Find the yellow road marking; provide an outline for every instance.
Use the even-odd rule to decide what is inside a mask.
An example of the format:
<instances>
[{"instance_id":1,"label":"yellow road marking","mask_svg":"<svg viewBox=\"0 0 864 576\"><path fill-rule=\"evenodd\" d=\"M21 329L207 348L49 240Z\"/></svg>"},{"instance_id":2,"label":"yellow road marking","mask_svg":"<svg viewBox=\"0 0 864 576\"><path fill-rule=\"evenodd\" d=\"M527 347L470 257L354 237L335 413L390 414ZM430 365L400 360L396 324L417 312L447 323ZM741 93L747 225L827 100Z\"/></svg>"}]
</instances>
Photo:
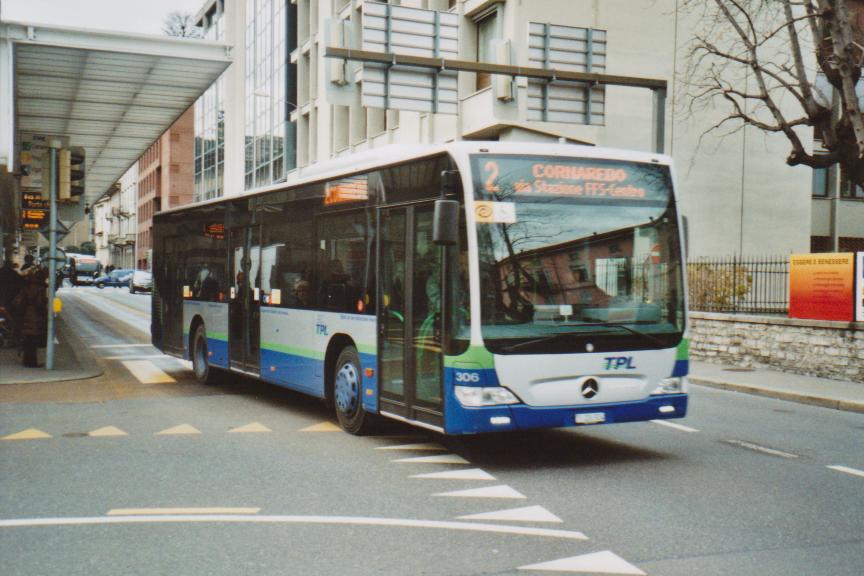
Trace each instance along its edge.
<instances>
[{"instance_id":1,"label":"yellow road marking","mask_svg":"<svg viewBox=\"0 0 864 576\"><path fill-rule=\"evenodd\" d=\"M234 428L229 430L229 433L255 433L272 432L272 430L265 426L256 422L255 422L239 427Z\"/></svg>"},{"instance_id":2,"label":"yellow road marking","mask_svg":"<svg viewBox=\"0 0 864 576\"><path fill-rule=\"evenodd\" d=\"M310 426L300 430L302 432L341 432L341 428L330 422L322 422L322 423Z\"/></svg>"},{"instance_id":3,"label":"yellow road marking","mask_svg":"<svg viewBox=\"0 0 864 576\"><path fill-rule=\"evenodd\" d=\"M3 437L2 440L19 440L38 439L51 438L52 436L40 430L33 428L31 428L26 430Z\"/></svg>"},{"instance_id":4,"label":"yellow road marking","mask_svg":"<svg viewBox=\"0 0 864 576\"><path fill-rule=\"evenodd\" d=\"M170 383L177 382L174 378L167 374L156 366L151 362L147 360L138 360L134 361L123 361L124 366L143 384L149 384Z\"/></svg>"},{"instance_id":5,"label":"yellow road marking","mask_svg":"<svg viewBox=\"0 0 864 576\"><path fill-rule=\"evenodd\" d=\"M240 515L257 514L262 508L248 508L236 507L232 508L218 507L206 507L202 508L125 508L108 510L107 516L157 515L184 515L207 514L236 514Z\"/></svg>"},{"instance_id":6,"label":"yellow road marking","mask_svg":"<svg viewBox=\"0 0 864 576\"><path fill-rule=\"evenodd\" d=\"M128 434L124 431L117 428L113 426L106 426L90 432L89 431L88 436L95 437L127 436Z\"/></svg>"},{"instance_id":7,"label":"yellow road marking","mask_svg":"<svg viewBox=\"0 0 864 576\"><path fill-rule=\"evenodd\" d=\"M199 430L187 424L182 424L156 433L155 435L175 435L198 434L202 434Z\"/></svg>"}]
</instances>

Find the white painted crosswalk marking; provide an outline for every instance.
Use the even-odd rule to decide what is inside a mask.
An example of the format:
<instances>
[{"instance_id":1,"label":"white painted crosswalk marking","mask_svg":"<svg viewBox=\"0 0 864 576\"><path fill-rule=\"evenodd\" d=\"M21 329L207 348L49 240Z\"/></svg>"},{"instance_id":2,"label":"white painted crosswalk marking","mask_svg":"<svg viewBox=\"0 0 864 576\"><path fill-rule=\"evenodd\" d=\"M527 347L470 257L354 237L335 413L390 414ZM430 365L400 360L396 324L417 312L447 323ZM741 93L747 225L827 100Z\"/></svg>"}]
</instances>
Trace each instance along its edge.
<instances>
[{"instance_id":1,"label":"white painted crosswalk marking","mask_svg":"<svg viewBox=\"0 0 864 576\"><path fill-rule=\"evenodd\" d=\"M680 431L690 433L698 433L700 430L693 428L680 424L671 422L664 420L650 420L651 423L663 426Z\"/></svg>"},{"instance_id":2,"label":"white painted crosswalk marking","mask_svg":"<svg viewBox=\"0 0 864 576\"><path fill-rule=\"evenodd\" d=\"M864 477L864 470L860 470L844 466L836 465L827 466L827 468L837 471L856 476Z\"/></svg>"},{"instance_id":3,"label":"white painted crosswalk marking","mask_svg":"<svg viewBox=\"0 0 864 576\"><path fill-rule=\"evenodd\" d=\"M489 498L512 499L525 499L525 496L511 487L504 485L490 487L455 491L450 492L433 494L433 496L467 498Z\"/></svg>"},{"instance_id":4,"label":"white painted crosswalk marking","mask_svg":"<svg viewBox=\"0 0 864 576\"><path fill-rule=\"evenodd\" d=\"M646 573L609 551L604 551L585 555L567 558L531 565L519 567L519 570L527 570L561 572L580 573L607 574L636 575L646 576Z\"/></svg>"},{"instance_id":5,"label":"white painted crosswalk marking","mask_svg":"<svg viewBox=\"0 0 864 576\"><path fill-rule=\"evenodd\" d=\"M392 460L392 462L401 463L420 463L443 464L470 464L469 462L460 456L451 454L446 455L419 457Z\"/></svg>"},{"instance_id":6,"label":"white painted crosswalk marking","mask_svg":"<svg viewBox=\"0 0 864 576\"><path fill-rule=\"evenodd\" d=\"M460 516L456 519L469 520L484 520L511 521L540 522L563 523L561 519L541 506L524 507L469 515Z\"/></svg>"},{"instance_id":7,"label":"white painted crosswalk marking","mask_svg":"<svg viewBox=\"0 0 864 576\"><path fill-rule=\"evenodd\" d=\"M468 469L464 470L460 470L432 473L413 475L409 478L420 479L434 479L457 480L484 481L496 481L495 477L480 469Z\"/></svg>"},{"instance_id":8,"label":"white painted crosswalk marking","mask_svg":"<svg viewBox=\"0 0 864 576\"><path fill-rule=\"evenodd\" d=\"M383 450L387 451L391 450L400 451L445 451L448 449L438 443L416 443L410 444L378 447L375 450Z\"/></svg>"},{"instance_id":9,"label":"white painted crosswalk marking","mask_svg":"<svg viewBox=\"0 0 864 576\"><path fill-rule=\"evenodd\" d=\"M177 382L174 378L164 372L148 360L136 360L132 361L123 361L124 366L143 384L151 384L170 383Z\"/></svg>"}]
</instances>

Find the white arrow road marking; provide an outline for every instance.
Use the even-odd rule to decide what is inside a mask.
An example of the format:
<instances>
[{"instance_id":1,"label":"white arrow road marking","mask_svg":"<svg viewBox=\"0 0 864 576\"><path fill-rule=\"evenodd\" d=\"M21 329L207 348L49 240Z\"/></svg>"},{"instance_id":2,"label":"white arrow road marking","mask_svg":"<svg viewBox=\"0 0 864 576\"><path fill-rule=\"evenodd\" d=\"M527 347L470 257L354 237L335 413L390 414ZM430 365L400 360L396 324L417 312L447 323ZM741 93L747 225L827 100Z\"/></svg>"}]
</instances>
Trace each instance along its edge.
<instances>
[{"instance_id":1,"label":"white arrow road marking","mask_svg":"<svg viewBox=\"0 0 864 576\"><path fill-rule=\"evenodd\" d=\"M595 553L526 566L519 567L518 570L526 570L585 573L637 575L646 576L646 573L609 551Z\"/></svg>"},{"instance_id":2,"label":"white arrow road marking","mask_svg":"<svg viewBox=\"0 0 864 576\"><path fill-rule=\"evenodd\" d=\"M435 529L520 535L573 540L588 540L581 532L530 527L486 524L463 522L384 518L309 516L270 516L221 514L217 515L141 515L89 517L15 519L0 520L0 528L118 524L191 523L232 523L354 525Z\"/></svg>"},{"instance_id":3,"label":"white arrow road marking","mask_svg":"<svg viewBox=\"0 0 864 576\"><path fill-rule=\"evenodd\" d=\"M442 445L435 443L414 443L416 444L411 444L377 447L376 450L393 450L416 451L446 451L447 449Z\"/></svg>"},{"instance_id":4,"label":"white arrow road marking","mask_svg":"<svg viewBox=\"0 0 864 576\"><path fill-rule=\"evenodd\" d=\"M301 429L300 432L342 432L341 428L329 421L326 421L321 423L317 424Z\"/></svg>"},{"instance_id":5,"label":"white arrow road marking","mask_svg":"<svg viewBox=\"0 0 864 576\"><path fill-rule=\"evenodd\" d=\"M433 494L433 496L450 497L475 498L490 498L513 499L525 499L525 496L511 487L504 485L491 487L471 489L442 493Z\"/></svg>"},{"instance_id":6,"label":"white arrow road marking","mask_svg":"<svg viewBox=\"0 0 864 576\"><path fill-rule=\"evenodd\" d=\"M252 423L242 426L234 428L229 430L229 433L259 433L272 432L272 430L265 426L257 422L252 422Z\"/></svg>"},{"instance_id":7,"label":"white arrow road marking","mask_svg":"<svg viewBox=\"0 0 864 576\"><path fill-rule=\"evenodd\" d=\"M155 435L181 435L198 434L202 434L199 430L187 424L182 424L156 433Z\"/></svg>"},{"instance_id":8,"label":"white arrow road marking","mask_svg":"<svg viewBox=\"0 0 864 576\"><path fill-rule=\"evenodd\" d=\"M496 481L495 477L480 469L468 469L464 470L449 471L433 473L413 475L409 478L422 479L438 479L461 480L484 481Z\"/></svg>"},{"instance_id":9,"label":"white arrow road marking","mask_svg":"<svg viewBox=\"0 0 864 576\"><path fill-rule=\"evenodd\" d=\"M484 513L462 516L456 518L463 520L487 520L510 521L541 522L563 523L561 519L541 506L530 506L528 507L518 508Z\"/></svg>"},{"instance_id":10,"label":"white arrow road marking","mask_svg":"<svg viewBox=\"0 0 864 576\"><path fill-rule=\"evenodd\" d=\"M89 431L88 436L95 437L105 437L124 436L129 435L124 431L120 429L113 426L106 426L90 432Z\"/></svg>"},{"instance_id":11,"label":"white arrow road marking","mask_svg":"<svg viewBox=\"0 0 864 576\"><path fill-rule=\"evenodd\" d=\"M837 471L857 476L864 477L864 471L844 466L835 465L827 466L827 468Z\"/></svg>"},{"instance_id":12,"label":"white arrow road marking","mask_svg":"<svg viewBox=\"0 0 864 576\"><path fill-rule=\"evenodd\" d=\"M29 428L29 429L0 438L3 440L17 440L40 439L52 438L52 436L40 430L33 428Z\"/></svg>"},{"instance_id":13,"label":"white arrow road marking","mask_svg":"<svg viewBox=\"0 0 864 576\"><path fill-rule=\"evenodd\" d=\"M393 460L391 462L404 463L422 463L445 464L471 464L459 455L447 454L449 455L444 455L421 457L417 457Z\"/></svg>"}]
</instances>

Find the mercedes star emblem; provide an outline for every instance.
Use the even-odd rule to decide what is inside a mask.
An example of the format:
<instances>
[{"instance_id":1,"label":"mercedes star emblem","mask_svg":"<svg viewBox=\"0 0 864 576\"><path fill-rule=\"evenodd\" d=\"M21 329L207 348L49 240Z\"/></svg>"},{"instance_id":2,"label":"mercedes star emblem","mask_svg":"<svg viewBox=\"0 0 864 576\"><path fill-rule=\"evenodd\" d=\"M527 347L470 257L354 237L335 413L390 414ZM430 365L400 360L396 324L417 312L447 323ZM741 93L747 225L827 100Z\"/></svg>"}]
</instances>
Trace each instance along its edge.
<instances>
[{"instance_id":1,"label":"mercedes star emblem","mask_svg":"<svg viewBox=\"0 0 864 576\"><path fill-rule=\"evenodd\" d=\"M588 378L583 384L581 388L581 392L584 398L590 399L597 395L599 388L599 384L597 380L592 378Z\"/></svg>"}]
</instances>

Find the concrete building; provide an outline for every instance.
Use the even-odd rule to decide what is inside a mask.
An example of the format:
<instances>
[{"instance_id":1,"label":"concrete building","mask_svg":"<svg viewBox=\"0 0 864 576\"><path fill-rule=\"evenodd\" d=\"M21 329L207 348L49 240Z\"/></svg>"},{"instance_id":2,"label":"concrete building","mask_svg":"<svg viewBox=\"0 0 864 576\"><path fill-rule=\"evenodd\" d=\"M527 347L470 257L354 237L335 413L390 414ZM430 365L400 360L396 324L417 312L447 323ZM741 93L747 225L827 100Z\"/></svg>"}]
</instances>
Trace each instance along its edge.
<instances>
[{"instance_id":1,"label":"concrete building","mask_svg":"<svg viewBox=\"0 0 864 576\"><path fill-rule=\"evenodd\" d=\"M690 256L784 254L823 249L833 213L843 249L861 249L864 239L864 192L858 191L830 200L825 190L843 191L841 179L784 164L790 148L784 137L746 128L726 137L705 132L723 116L719 107L690 112L685 98L686 52L697 23L679 8L680 0L404 0L385 3L354 0L207 0L197 16L209 37L235 45L234 62L215 86L196 105L196 199L243 194L280 181L300 178L307 166L386 144L431 143L465 139L565 141L649 151L661 147L676 160L681 208L690 223ZM419 76L382 58L330 58L335 47L376 54L427 56L455 61L518 66L521 70L503 76L468 67L460 71L425 69L438 90L419 88ZM662 124L654 122L657 91L629 86L576 84L526 75L526 69L597 73L668 81Z\"/></svg>"},{"instance_id":2,"label":"concrete building","mask_svg":"<svg viewBox=\"0 0 864 576\"><path fill-rule=\"evenodd\" d=\"M191 202L193 190L193 158L194 108L190 107L154 142L140 158L137 165L138 174L137 195L137 215L136 268L148 270L151 262L153 216L156 212Z\"/></svg>"},{"instance_id":3,"label":"concrete building","mask_svg":"<svg viewBox=\"0 0 864 576\"><path fill-rule=\"evenodd\" d=\"M92 217L94 225L94 242L96 246L96 256L105 267L112 266L116 268L135 268L136 264L137 202L138 168L136 163L128 170L114 186L96 202L92 208Z\"/></svg>"}]
</instances>

